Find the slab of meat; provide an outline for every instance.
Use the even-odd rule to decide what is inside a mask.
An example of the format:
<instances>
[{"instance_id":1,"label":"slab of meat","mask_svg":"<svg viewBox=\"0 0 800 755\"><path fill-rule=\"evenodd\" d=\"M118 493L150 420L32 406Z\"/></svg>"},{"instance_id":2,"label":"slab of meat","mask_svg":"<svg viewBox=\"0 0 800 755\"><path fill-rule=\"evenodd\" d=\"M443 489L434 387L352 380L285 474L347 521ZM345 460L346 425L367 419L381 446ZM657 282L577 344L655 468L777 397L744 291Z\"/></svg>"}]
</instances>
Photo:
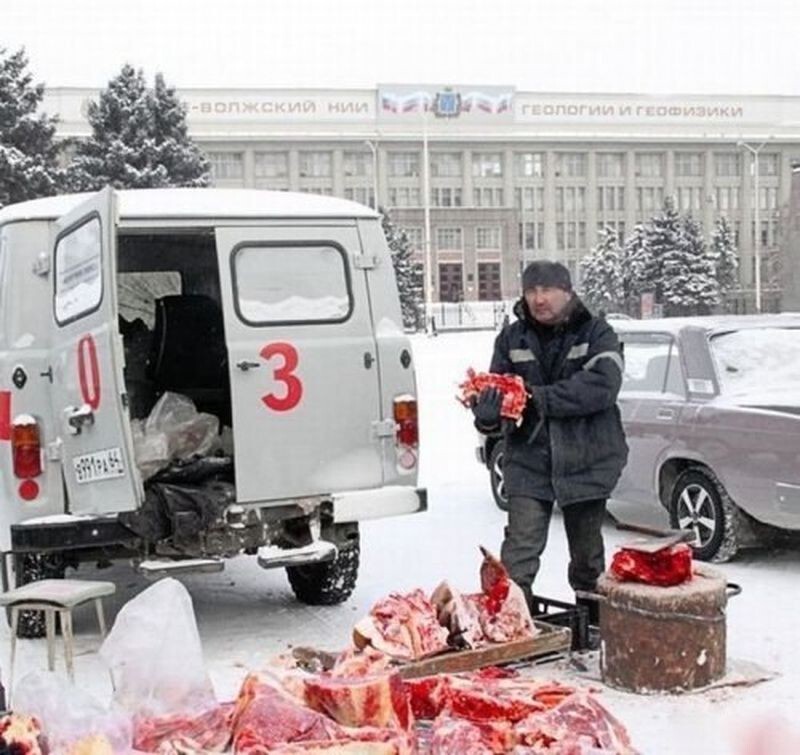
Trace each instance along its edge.
<instances>
[{"instance_id":1,"label":"slab of meat","mask_svg":"<svg viewBox=\"0 0 800 755\"><path fill-rule=\"evenodd\" d=\"M333 740L344 736L342 728L328 717L304 706L276 687L263 681L258 675L250 674L245 680L238 696L233 719L233 740L234 752L238 755L261 755L276 746L298 742Z\"/></svg>"},{"instance_id":2,"label":"slab of meat","mask_svg":"<svg viewBox=\"0 0 800 755\"><path fill-rule=\"evenodd\" d=\"M632 548L620 548L613 557L610 570L613 575L621 581L631 581L664 587L678 585L692 578L692 549L685 543L679 543L672 546L663 548L651 553Z\"/></svg>"},{"instance_id":3,"label":"slab of meat","mask_svg":"<svg viewBox=\"0 0 800 755\"><path fill-rule=\"evenodd\" d=\"M366 617L359 622L354 629L354 642L357 648L363 648L369 645L393 658L406 661L415 660L438 654L448 648L447 641L448 631L438 623L436 612L428 598L420 588L407 594L394 593L375 604Z\"/></svg>"},{"instance_id":4,"label":"slab of meat","mask_svg":"<svg viewBox=\"0 0 800 755\"><path fill-rule=\"evenodd\" d=\"M412 755L416 750L408 739L399 738L394 740L384 741L363 741L341 740L326 742L313 742L285 745L270 749L270 755Z\"/></svg>"},{"instance_id":5,"label":"slab of meat","mask_svg":"<svg viewBox=\"0 0 800 755\"><path fill-rule=\"evenodd\" d=\"M200 750L215 752L224 752L231 739L233 704L217 706L198 716L174 715L153 718L139 717L134 720L134 748L143 752L157 752L162 744L173 741L190 740Z\"/></svg>"},{"instance_id":6,"label":"slab of meat","mask_svg":"<svg viewBox=\"0 0 800 755\"><path fill-rule=\"evenodd\" d=\"M46 750L40 723L36 718L14 713L10 713L0 716L0 744L6 752L14 753L14 755L42 755Z\"/></svg>"},{"instance_id":7,"label":"slab of meat","mask_svg":"<svg viewBox=\"0 0 800 755\"><path fill-rule=\"evenodd\" d=\"M517 724L516 732L521 744L534 748L532 752L557 753L580 753L582 748L595 748L588 751L599 754L604 753L611 755L635 755L636 751L632 747L627 732L620 722L587 692L576 692L561 703L544 714L534 714Z\"/></svg>"},{"instance_id":8,"label":"slab of meat","mask_svg":"<svg viewBox=\"0 0 800 755\"><path fill-rule=\"evenodd\" d=\"M307 705L314 710L327 715L338 723L350 727L362 727L366 726L396 728L408 730L413 724L408 692L397 672L370 676L354 677L333 676L324 674L305 681L304 699Z\"/></svg>"},{"instance_id":9,"label":"slab of meat","mask_svg":"<svg viewBox=\"0 0 800 755\"><path fill-rule=\"evenodd\" d=\"M438 622L449 630L448 643L456 648L478 648L487 641L481 623L480 610L480 602L473 596L465 596L444 580L434 591L431 596L431 602L436 607Z\"/></svg>"},{"instance_id":10,"label":"slab of meat","mask_svg":"<svg viewBox=\"0 0 800 755\"><path fill-rule=\"evenodd\" d=\"M470 407L481 391L488 387L494 387L500 390L503 395L501 407L501 416L516 421L520 420L527 404L528 396L523 379L515 374L477 373L470 367L467 371L466 380L459 385L460 393L457 398L465 407Z\"/></svg>"},{"instance_id":11,"label":"slab of meat","mask_svg":"<svg viewBox=\"0 0 800 755\"><path fill-rule=\"evenodd\" d=\"M370 645L361 650L350 648L340 654L336 659L334 664L330 670L330 675L334 677L354 677L374 675L388 671L392 663L391 657L375 649Z\"/></svg>"},{"instance_id":12,"label":"slab of meat","mask_svg":"<svg viewBox=\"0 0 800 755\"><path fill-rule=\"evenodd\" d=\"M501 755L512 752L516 741L512 724L508 722L476 723L443 715L434 722L430 745L430 755Z\"/></svg>"}]
</instances>

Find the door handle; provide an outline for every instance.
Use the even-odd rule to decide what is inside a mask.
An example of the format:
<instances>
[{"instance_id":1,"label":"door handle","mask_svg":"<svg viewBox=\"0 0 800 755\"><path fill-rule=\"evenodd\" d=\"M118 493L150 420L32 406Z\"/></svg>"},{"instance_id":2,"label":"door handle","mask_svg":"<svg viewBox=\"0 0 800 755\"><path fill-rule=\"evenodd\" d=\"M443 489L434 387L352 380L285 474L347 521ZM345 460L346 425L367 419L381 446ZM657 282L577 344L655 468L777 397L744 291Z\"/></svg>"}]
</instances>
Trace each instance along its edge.
<instances>
[{"instance_id":1,"label":"door handle","mask_svg":"<svg viewBox=\"0 0 800 755\"><path fill-rule=\"evenodd\" d=\"M657 413L657 419L664 420L673 420L675 417L675 413L673 409L667 408L660 408Z\"/></svg>"},{"instance_id":2,"label":"door handle","mask_svg":"<svg viewBox=\"0 0 800 755\"><path fill-rule=\"evenodd\" d=\"M245 360L241 360L236 363L237 368L245 372L251 369L259 368L262 365L258 362Z\"/></svg>"},{"instance_id":3,"label":"door handle","mask_svg":"<svg viewBox=\"0 0 800 755\"><path fill-rule=\"evenodd\" d=\"M71 435L81 435L84 426L92 426L95 421L95 417L94 412L89 404L84 404L80 407L68 407L64 412L66 419L68 431Z\"/></svg>"},{"instance_id":4,"label":"door handle","mask_svg":"<svg viewBox=\"0 0 800 755\"><path fill-rule=\"evenodd\" d=\"M366 369L370 369L376 358L369 352L365 352L363 357L364 361L364 366Z\"/></svg>"}]
</instances>

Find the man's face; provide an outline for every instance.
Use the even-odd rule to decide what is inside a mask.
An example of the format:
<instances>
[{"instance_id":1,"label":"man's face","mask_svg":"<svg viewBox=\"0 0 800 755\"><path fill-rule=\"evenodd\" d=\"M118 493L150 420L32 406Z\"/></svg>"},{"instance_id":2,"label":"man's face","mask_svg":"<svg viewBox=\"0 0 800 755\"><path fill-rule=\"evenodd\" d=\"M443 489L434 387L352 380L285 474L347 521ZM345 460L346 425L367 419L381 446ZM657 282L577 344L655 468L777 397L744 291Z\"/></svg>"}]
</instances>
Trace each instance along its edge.
<instances>
[{"instance_id":1,"label":"man's face","mask_svg":"<svg viewBox=\"0 0 800 755\"><path fill-rule=\"evenodd\" d=\"M547 286L538 286L525 290L524 296L530 312L535 320L545 325L555 325L563 320L568 305L572 297L572 292L560 288Z\"/></svg>"}]
</instances>

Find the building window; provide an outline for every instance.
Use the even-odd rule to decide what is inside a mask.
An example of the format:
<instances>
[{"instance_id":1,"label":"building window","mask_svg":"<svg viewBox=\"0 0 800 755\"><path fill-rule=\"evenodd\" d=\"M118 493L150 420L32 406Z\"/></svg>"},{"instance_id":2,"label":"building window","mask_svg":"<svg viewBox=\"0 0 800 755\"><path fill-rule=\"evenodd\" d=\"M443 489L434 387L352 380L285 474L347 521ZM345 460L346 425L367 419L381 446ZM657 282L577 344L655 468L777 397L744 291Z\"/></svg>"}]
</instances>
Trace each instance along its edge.
<instances>
[{"instance_id":1,"label":"building window","mask_svg":"<svg viewBox=\"0 0 800 755\"><path fill-rule=\"evenodd\" d=\"M675 169L675 175L678 177L702 177L702 153L692 152L676 152L674 157Z\"/></svg>"},{"instance_id":2,"label":"building window","mask_svg":"<svg viewBox=\"0 0 800 755\"><path fill-rule=\"evenodd\" d=\"M664 173L663 157L663 153L640 153L636 155L636 175L639 177L649 178L662 177Z\"/></svg>"},{"instance_id":3,"label":"building window","mask_svg":"<svg viewBox=\"0 0 800 755\"><path fill-rule=\"evenodd\" d=\"M478 299L482 301L498 301L502 299L501 274L501 265L498 263L478 263Z\"/></svg>"},{"instance_id":4,"label":"building window","mask_svg":"<svg viewBox=\"0 0 800 755\"><path fill-rule=\"evenodd\" d=\"M344 197L349 200L354 201L367 206L373 207L375 206L374 197L374 189L371 187L346 187L344 190Z\"/></svg>"},{"instance_id":5,"label":"building window","mask_svg":"<svg viewBox=\"0 0 800 755\"><path fill-rule=\"evenodd\" d=\"M413 250L416 251L422 251L424 239L423 234L423 228L419 227L407 227L402 229L405 233Z\"/></svg>"},{"instance_id":6,"label":"building window","mask_svg":"<svg viewBox=\"0 0 800 755\"><path fill-rule=\"evenodd\" d=\"M641 212L654 212L662 209L664 201L664 195L663 188L659 187L639 187L637 190L637 210Z\"/></svg>"},{"instance_id":7,"label":"building window","mask_svg":"<svg viewBox=\"0 0 800 755\"><path fill-rule=\"evenodd\" d=\"M420 157L418 152L390 152L388 155L388 172L390 177L418 177L420 174Z\"/></svg>"},{"instance_id":8,"label":"building window","mask_svg":"<svg viewBox=\"0 0 800 755\"><path fill-rule=\"evenodd\" d=\"M624 211L625 207L625 186L600 186L597 191L597 208L599 212L616 211Z\"/></svg>"},{"instance_id":9,"label":"building window","mask_svg":"<svg viewBox=\"0 0 800 755\"><path fill-rule=\"evenodd\" d=\"M718 209L722 211L738 210L740 206L740 189L737 187L718 187L716 190L716 204Z\"/></svg>"},{"instance_id":10,"label":"building window","mask_svg":"<svg viewBox=\"0 0 800 755\"><path fill-rule=\"evenodd\" d=\"M739 177L741 174L740 154L736 153L715 153L714 157L715 169L715 175L718 177Z\"/></svg>"},{"instance_id":11,"label":"building window","mask_svg":"<svg viewBox=\"0 0 800 755\"><path fill-rule=\"evenodd\" d=\"M759 156L759 176L779 176L779 154L763 154Z\"/></svg>"},{"instance_id":12,"label":"building window","mask_svg":"<svg viewBox=\"0 0 800 755\"><path fill-rule=\"evenodd\" d=\"M462 228L458 227L440 227L436 229L437 250L456 250L461 251L463 248L463 235Z\"/></svg>"},{"instance_id":13,"label":"building window","mask_svg":"<svg viewBox=\"0 0 800 755\"><path fill-rule=\"evenodd\" d=\"M760 187L759 191L760 197L759 208L763 210L777 209L778 205L778 191L777 187Z\"/></svg>"},{"instance_id":14,"label":"building window","mask_svg":"<svg viewBox=\"0 0 800 755\"><path fill-rule=\"evenodd\" d=\"M370 179L373 177L373 156L371 152L344 152L343 157L343 168L345 177L356 177Z\"/></svg>"},{"instance_id":15,"label":"building window","mask_svg":"<svg viewBox=\"0 0 800 755\"><path fill-rule=\"evenodd\" d=\"M299 155L299 173L300 177L309 178L330 178L332 175L332 156L330 152L317 151L311 152L302 151Z\"/></svg>"},{"instance_id":16,"label":"building window","mask_svg":"<svg viewBox=\"0 0 800 755\"><path fill-rule=\"evenodd\" d=\"M544 154L540 152L526 152L515 154L516 174L519 177L534 178L540 178L544 177Z\"/></svg>"},{"instance_id":17,"label":"building window","mask_svg":"<svg viewBox=\"0 0 800 755\"><path fill-rule=\"evenodd\" d=\"M462 206L462 189L457 187L433 187L431 190L431 205L435 207L458 207Z\"/></svg>"},{"instance_id":18,"label":"building window","mask_svg":"<svg viewBox=\"0 0 800 755\"><path fill-rule=\"evenodd\" d=\"M333 193L332 187L326 186L307 186L305 187L300 187L299 191L305 193L317 195L331 196Z\"/></svg>"},{"instance_id":19,"label":"building window","mask_svg":"<svg viewBox=\"0 0 800 755\"><path fill-rule=\"evenodd\" d=\"M443 263L438 265L439 271L439 283L440 301L445 302L458 302L463 301L463 266L459 263Z\"/></svg>"},{"instance_id":20,"label":"building window","mask_svg":"<svg viewBox=\"0 0 800 755\"><path fill-rule=\"evenodd\" d=\"M585 222L560 222L556 224L557 249L562 250L569 250L584 249L586 246L586 226Z\"/></svg>"},{"instance_id":21,"label":"building window","mask_svg":"<svg viewBox=\"0 0 800 755\"><path fill-rule=\"evenodd\" d=\"M624 178L625 173L624 166L624 153L598 153L596 157L597 171L598 178Z\"/></svg>"},{"instance_id":22,"label":"building window","mask_svg":"<svg viewBox=\"0 0 800 755\"><path fill-rule=\"evenodd\" d=\"M605 231L609 230L613 231L616 235L617 240L620 245L624 244L625 236L625 225L624 221L610 221L597 222L597 232L598 236Z\"/></svg>"},{"instance_id":23,"label":"building window","mask_svg":"<svg viewBox=\"0 0 800 755\"><path fill-rule=\"evenodd\" d=\"M474 200L474 206L479 207L503 207L503 188L476 188L473 190Z\"/></svg>"},{"instance_id":24,"label":"building window","mask_svg":"<svg viewBox=\"0 0 800 755\"><path fill-rule=\"evenodd\" d=\"M699 211L702 207L702 187L677 187L677 201L678 209L684 211Z\"/></svg>"},{"instance_id":25,"label":"building window","mask_svg":"<svg viewBox=\"0 0 800 755\"><path fill-rule=\"evenodd\" d=\"M486 227L476 227L476 249L481 251L488 250L496 251L501 249L501 226L490 226Z\"/></svg>"},{"instance_id":26,"label":"building window","mask_svg":"<svg viewBox=\"0 0 800 755\"><path fill-rule=\"evenodd\" d=\"M585 211L585 187L558 187L556 190L556 212L581 212Z\"/></svg>"},{"instance_id":27,"label":"building window","mask_svg":"<svg viewBox=\"0 0 800 755\"><path fill-rule=\"evenodd\" d=\"M210 162L212 175L215 180L243 179L244 172L243 161L243 154L238 152L209 152L208 157Z\"/></svg>"},{"instance_id":28,"label":"building window","mask_svg":"<svg viewBox=\"0 0 800 755\"><path fill-rule=\"evenodd\" d=\"M288 177L288 154L285 152L256 152L254 162L255 178L268 178L272 179Z\"/></svg>"},{"instance_id":29,"label":"building window","mask_svg":"<svg viewBox=\"0 0 800 755\"><path fill-rule=\"evenodd\" d=\"M389 189L389 204L393 207L417 207L421 206L421 197L420 190L415 187L398 187Z\"/></svg>"},{"instance_id":30,"label":"building window","mask_svg":"<svg viewBox=\"0 0 800 755\"><path fill-rule=\"evenodd\" d=\"M520 246L524 251L529 250L540 250L544 248L544 223L533 221L518 224ZM523 239L523 225L525 235Z\"/></svg>"},{"instance_id":31,"label":"building window","mask_svg":"<svg viewBox=\"0 0 800 755\"><path fill-rule=\"evenodd\" d=\"M502 177L503 173L502 158L502 153L474 153L472 159L473 170L472 171L474 177Z\"/></svg>"},{"instance_id":32,"label":"building window","mask_svg":"<svg viewBox=\"0 0 800 755\"><path fill-rule=\"evenodd\" d=\"M515 200L517 208L527 211L535 211L544 212L544 191L543 187L529 187L515 188Z\"/></svg>"},{"instance_id":33,"label":"building window","mask_svg":"<svg viewBox=\"0 0 800 755\"><path fill-rule=\"evenodd\" d=\"M462 176L462 158L461 153L455 152L449 152L447 153L435 153L431 154L430 173L432 177L440 177L453 178Z\"/></svg>"},{"instance_id":34,"label":"building window","mask_svg":"<svg viewBox=\"0 0 800 755\"><path fill-rule=\"evenodd\" d=\"M586 153L570 152L561 152L556 154L555 164L556 176L563 178L585 178L587 174L586 163Z\"/></svg>"}]
</instances>

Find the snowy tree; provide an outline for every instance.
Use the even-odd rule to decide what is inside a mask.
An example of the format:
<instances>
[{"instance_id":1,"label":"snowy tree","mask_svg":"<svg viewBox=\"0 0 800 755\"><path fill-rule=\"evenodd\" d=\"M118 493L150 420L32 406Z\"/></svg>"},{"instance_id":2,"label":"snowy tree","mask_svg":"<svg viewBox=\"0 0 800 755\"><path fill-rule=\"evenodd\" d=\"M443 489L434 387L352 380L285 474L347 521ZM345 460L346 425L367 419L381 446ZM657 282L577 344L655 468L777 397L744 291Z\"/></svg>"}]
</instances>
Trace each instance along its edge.
<instances>
[{"instance_id":1,"label":"snowy tree","mask_svg":"<svg viewBox=\"0 0 800 755\"><path fill-rule=\"evenodd\" d=\"M669 255L677 252L681 243L681 221L672 199L668 198L665 202L663 210L652 218L644 227L644 245L645 253L642 259L639 273L640 291L653 291L656 302L665 304L664 289L667 275L679 274L680 270L675 258L670 273L665 268L665 263L670 259Z\"/></svg>"},{"instance_id":2,"label":"snowy tree","mask_svg":"<svg viewBox=\"0 0 800 755\"><path fill-rule=\"evenodd\" d=\"M714 231L711 237L711 243L709 251L715 270L715 276L722 294L728 293L738 285L738 271L739 261L732 230L729 222L725 216L721 216L717 219Z\"/></svg>"},{"instance_id":3,"label":"snowy tree","mask_svg":"<svg viewBox=\"0 0 800 755\"><path fill-rule=\"evenodd\" d=\"M69 171L70 185L77 190L95 190L109 184L117 188L152 188L178 186L207 186L210 180L209 162L188 136L185 107L177 98L173 89L167 86L160 74L155 77L155 89L149 90L143 73L126 64L100 95L98 101L89 104L88 119L93 132L87 140L79 142Z\"/></svg>"},{"instance_id":4,"label":"snowy tree","mask_svg":"<svg viewBox=\"0 0 800 755\"><path fill-rule=\"evenodd\" d=\"M63 180L63 174L58 165L60 146L55 139L56 118L35 112L43 99L44 88L42 84L32 85L32 76L28 71L28 61L23 49L11 54L0 48L0 207L10 203L53 194L58 191Z\"/></svg>"},{"instance_id":5,"label":"snowy tree","mask_svg":"<svg viewBox=\"0 0 800 755\"><path fill-rule=\"evenodd\" d=\"M424 327L424 286L422 265L413 259L414 248L406 232L402 229L395 226L387 212L381 208L382 227L391 253L400 299L404 327L417 330Z\"/></svg>"},{"instance_id":6,"label":"snowy tree","mask_svg":"<svg viewBox=\"0 0 800 755\"><path fill-rule=\"evenodd\" d=\"M645 225L641 223L637 223L623 244L621 256L621 283L626 311L630 314L638 315L640 310L640 298L642 293L655 290L656 282L647 278L656 269L648 243L647 231Z\"/></svg>"},{"instance_id":7,"label":"snowy tree","mask_svg":"<svg viewBox=\"0 0 800 755\"><path fill-rule=\"evenodd\" d=\"M667 315L688 314L708 314L719 301L719 291L713 262L707 251L702 229L699 223L689 215L681 218L676 246L671 249L665 249L661 259L663 275L662 288L663 301Z\"/></svg>"},{"instance_id":8,"label":"snowy tree","mask_svg":"<svg viewBox=\"0 0 800 755\"><path fill-rule=\"evenodd\" d=\"M591 309L598 311L616 311L624 307L624 293L622 283L622 256L617 233L613 228L607 227L600 232L598 244L581 261L581 277L582 297Z\"/></svg>"}]
</instances>

